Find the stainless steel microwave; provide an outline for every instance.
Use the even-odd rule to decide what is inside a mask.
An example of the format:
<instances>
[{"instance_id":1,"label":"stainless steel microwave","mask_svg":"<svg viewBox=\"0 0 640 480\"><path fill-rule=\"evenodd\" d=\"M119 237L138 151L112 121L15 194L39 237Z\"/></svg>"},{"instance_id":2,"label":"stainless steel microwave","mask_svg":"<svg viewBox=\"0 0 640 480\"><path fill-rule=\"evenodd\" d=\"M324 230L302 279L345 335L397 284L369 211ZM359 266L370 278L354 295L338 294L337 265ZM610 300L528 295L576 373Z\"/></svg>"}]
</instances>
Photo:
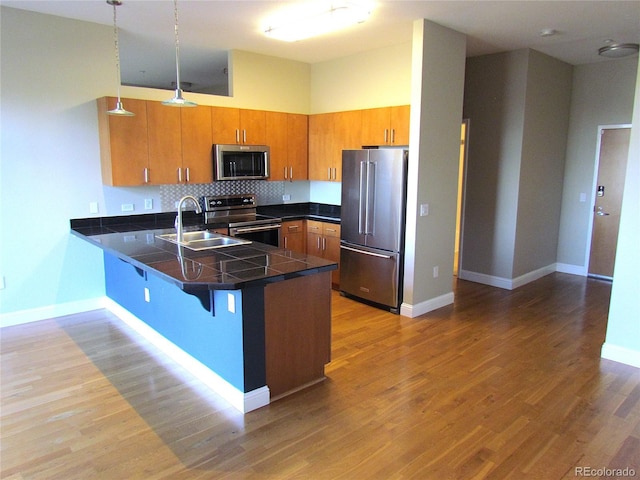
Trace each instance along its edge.
<instances>
[{"instance_id":1,"label":"stainless steel microwave","mask_svg":"<svg viewBox=\"0 0 640 480\"><path fill-rule=\"evenodd\" d=\"M213 147L214 179L218 180L266 179L269 177L270 149L268 146L260 145L228 145L218 144Z\"/></svg>"}]
</instances>

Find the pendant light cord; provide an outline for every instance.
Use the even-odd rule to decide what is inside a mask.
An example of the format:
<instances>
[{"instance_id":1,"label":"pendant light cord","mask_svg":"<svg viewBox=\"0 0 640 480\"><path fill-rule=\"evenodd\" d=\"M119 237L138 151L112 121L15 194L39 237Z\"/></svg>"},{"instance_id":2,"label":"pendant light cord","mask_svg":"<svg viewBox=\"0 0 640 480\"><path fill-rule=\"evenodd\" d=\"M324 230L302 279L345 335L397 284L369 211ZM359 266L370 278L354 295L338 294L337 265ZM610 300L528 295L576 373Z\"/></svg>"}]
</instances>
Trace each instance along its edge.
<instances>
[{"instance_id":1,"label":"pendant light cord","mask_svg":"<svg viewBox=\"0 0 640 480\"><path fill-rule=\"evenodd\" d=\"M118 37L117 18L116 10L117 8L117 2L113 2L113 14L114 34L115 56L117 75L117 92L118 102L122 101L121 100L120 88L121 86L121 72L120 68L119 45Z\"/></svg>"},{"instance_id":2,"label":"pendant light cord","mask_svg":"<svg viewBox=\"0 0 640 480\"><path fill-rule=\"evenodd\" d=\"M179 59L179 46L178 23L178 7L177 0L174 0L174 15L175 19L174 26L175 40L176 62L176 83L177 81L176 89L181 90L180 74Z\"/></svg>"}]
</instances>

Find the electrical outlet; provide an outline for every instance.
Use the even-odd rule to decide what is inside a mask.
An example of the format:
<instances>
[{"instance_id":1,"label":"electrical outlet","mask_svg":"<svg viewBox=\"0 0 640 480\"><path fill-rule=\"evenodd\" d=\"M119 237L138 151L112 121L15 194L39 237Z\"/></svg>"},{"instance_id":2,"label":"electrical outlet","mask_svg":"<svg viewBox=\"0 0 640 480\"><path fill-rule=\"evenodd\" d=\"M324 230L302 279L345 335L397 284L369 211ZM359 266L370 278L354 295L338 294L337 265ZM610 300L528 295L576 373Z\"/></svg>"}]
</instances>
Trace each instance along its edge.
<instances>
[{"instance_id":1,"label":"electrical outlet","mask_svg":"<svg viewBox=\"0 0 640 480\"><path fill-rule=\"evenodd\" d=\"M121 204L121 211L123 212L134 211L134 204Z\"/></svg>"},{"instance_id":2,"label":"electrical outlet","mask_svg":"<svg viewBox=\"0 0 640 480\"><path fill-rule=\"evenodd\" d=\"M235 298L233 294L232 293L228 293L228 311L231 313L235 314L236 310L235 305Z\"/></svg>"},{"instance_id":3,"label":"electrical outlet","mask_svg":"<svg viewBox=\"0 0 640 480\"><path fill-rule=\"evenodd\" d=\"M290 201L291 199L291 195L289 194L283 194L282 199L284 201Z\"/></svg>"},{"instance_id":4,"label":"electrical outlet","mask_svg":"<svg viewBox=\"0 0 640 480\"><path fill-rule=\"evenodd\" d=\"M89 207L89 213L94 214L98 213L99 211L99 209L98 202L90 202Z\"/></svg>"},{"instance_id":5,"label":"electrical outlet","mask_svg":"<svg viewBox=\"0 0 640 480\"><path fill-rule=\"evenodd\" d=\"M429 204L421 204L420 207L420 216L428 216L429 214Z\"/></svg>"},{"instance_id":6,"label":"electrical outlet","mask_svg":"<svg viewBox=\"0 0 640 480\"><path fill-rule=\"evenodd\" d=\"M153 209L153 200L151 199L145 199L144 202L144 208L147 210Z\"/></svg>"},{"instance_id":7,"label":"electrical outlet","mask_svg":"<svg viewBox=\"0 0 640 480\"><path fill-rule=\"evenodd\" d=\"M437 278L439 275L439 266L434 266L433 269L433 278Z\"/></svg>"}]
</instances>

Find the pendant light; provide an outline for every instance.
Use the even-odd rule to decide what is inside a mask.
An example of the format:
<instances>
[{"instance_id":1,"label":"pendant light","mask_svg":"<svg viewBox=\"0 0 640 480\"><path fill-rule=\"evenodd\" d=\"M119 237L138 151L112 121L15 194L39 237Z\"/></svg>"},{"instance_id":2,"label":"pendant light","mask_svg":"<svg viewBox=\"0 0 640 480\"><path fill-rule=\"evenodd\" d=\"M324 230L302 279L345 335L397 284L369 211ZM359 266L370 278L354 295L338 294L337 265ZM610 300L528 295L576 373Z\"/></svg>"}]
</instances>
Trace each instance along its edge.
<instances>
[{"instance_id":1,"label":"pendant light","mask_svg":"<svg viewBox=\"0 0 640 480\"><path fill-rule=\"evenodd\" d=\"M172 98L161 103L166 106L185 107L194 107L198 105L183 98L183 92L181 87L180 78L179 48L178 25L178 13L177 0L174 0L174 11L175 23L174 27L175 37L176 67L176 83L175 96Z\"/></svg>"},{"instance_id":2,"label":"pendant light","mask_svg":"<svg viewBox=\"0 0 640 480\"><path fill-rule=\"evenodd\" d=\"M118 33L116 11L116 7L122 4L122 0L106 0L108 4L113 6L114 41L117 76L117 102L114 109L107 111L107 114L121 116L134 116L135 114L126 110L123 106L120 94L121 80L120 63L119 52Z\"/></svg>"}]
</instances>

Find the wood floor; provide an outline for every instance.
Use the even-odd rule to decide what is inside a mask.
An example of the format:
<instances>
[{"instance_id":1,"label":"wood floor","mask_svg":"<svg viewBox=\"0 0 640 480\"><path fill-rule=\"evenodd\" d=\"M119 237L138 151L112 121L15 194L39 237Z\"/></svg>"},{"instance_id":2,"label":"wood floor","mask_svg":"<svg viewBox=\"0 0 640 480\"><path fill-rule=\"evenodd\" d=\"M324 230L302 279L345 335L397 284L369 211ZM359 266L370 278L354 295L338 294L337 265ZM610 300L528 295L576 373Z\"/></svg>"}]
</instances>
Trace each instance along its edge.
<instances>
[{"instance_id":1,"label":"wood floor","mask_svg":"<svg viewBox=\"0 0 640 480\"><path fill-rule=\"evenodd\" d=\"M161 355L107 311L98 311L2 329L1 478L6 479L355 479L566 479L583 477L624 478L604 475L596 469L629 468L640 478L640 370L599 358L605 334L610 288L609 283L556 273L511 292L463 281L456 282L456 303L414 320L374 309L333 294L333 360L327 369L327 381L243 416Z\"/></svg>"}]
</instances>

